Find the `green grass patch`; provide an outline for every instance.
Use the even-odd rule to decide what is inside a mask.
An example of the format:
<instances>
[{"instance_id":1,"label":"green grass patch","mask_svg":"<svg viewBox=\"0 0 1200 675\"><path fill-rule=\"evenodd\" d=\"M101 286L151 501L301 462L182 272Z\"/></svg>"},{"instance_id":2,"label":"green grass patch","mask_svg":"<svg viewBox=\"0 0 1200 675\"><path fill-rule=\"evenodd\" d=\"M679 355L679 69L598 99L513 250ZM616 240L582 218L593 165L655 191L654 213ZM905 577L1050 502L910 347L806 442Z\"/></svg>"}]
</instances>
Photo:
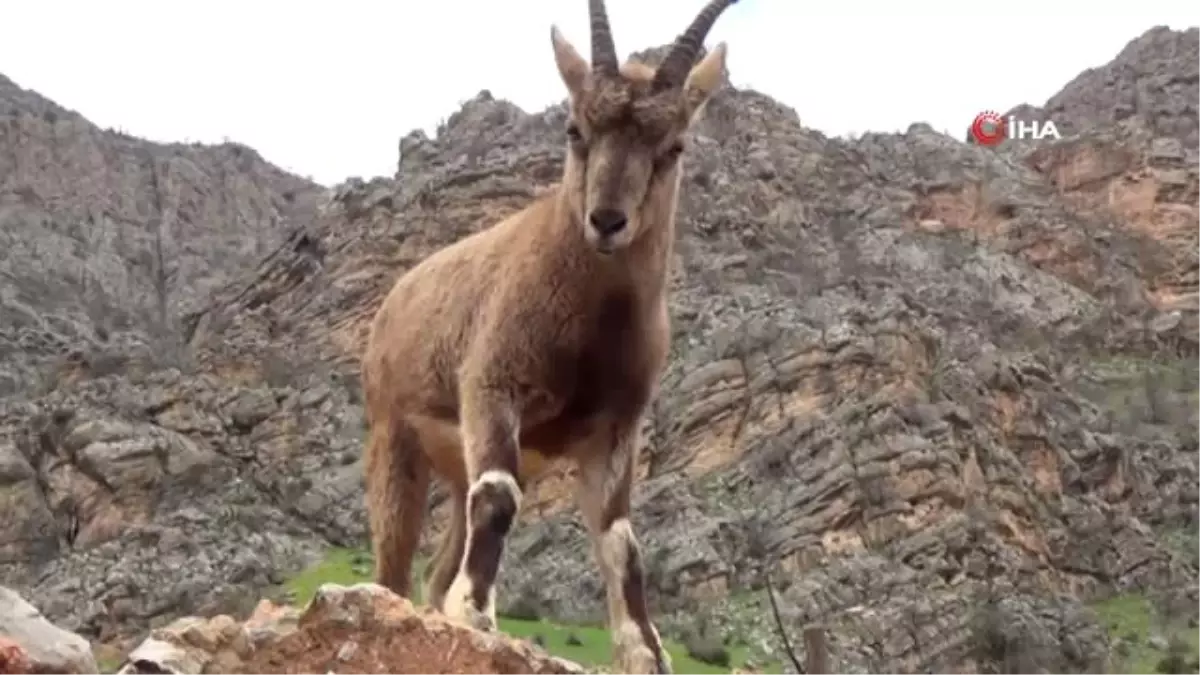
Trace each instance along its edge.
<instances>
[{"instance_id":1,"label":"green grass patch","mask_svg":"<svg viewBox=\"0 0 1200 675\"><path fill-rule=\"evenodd\" d=\"M1186 658L1189 664L1200 658L1200 636L1195 628L1189 628L1185 621L1168 623L1162 620L1149 598L1139 593L1125 593L1094 604L1094 608L1115 645L1112 671L1118 673L1154 673L1165 672L1158 668L1171 650L1163 644L1176 641L1186 645Z\"/></svg>"},{"instance_id":2,"label":"green grass patch","mask_svg":"<svg viewBox=\"0 0 1200 675\"><path fill-rule=\"evenodd\" d=\"M566 625L544 620L528 620L499 616L499 630L514 637L532 640L539 638L548 652L588 667L608 667L611 662L611 638L605 627ZM322 560L299 572L284 583L281 589L286 593L287 601L302 607L310 602L319 587L326 583L349 585L373 580L373 561L369 552L356 549L332 548ZM676 672L697 673L729 673L730 669L702 662L687 655L687 649L681 644L669 640L665 642ZM729 647L731 667L744 667L748 658L748 647L736 645ZM421 572L421 560L414 563L414 580L419 579ZM765 672L777 673L782 672L778 665L771 665ZM419 602L419 584L415 584L414 602Z\"/></svg>"},{"instance_id":3,"label":"green grass patch","mask_svg":"<svg viewBox=\"0 0 1200 675\"><path fill-rule=\"evenodd\" d=\"M115 673L120 669L123 664L123 659L119 657L108 655L95 655L95 659L99 673L107 675Z\"/></svg>"},{"instance_id":4,"label":"green grass patch","mask_svg":"<svg viewBox=\"0 0 1200 675\"><path fill-rule=\"evenodd\" d=\"M1114 355L1090 360L1086 362L1085 372L1090 379L1120 387L1141 387L1147 378L1173 391L1195 394L1200 386L1195 361L1187 359L1173 358L1153 359L1132 357L1121 355Z\"/></svg>"},{"instance_id":5,"label":"green grass patch","mask_svg":"<svg viewBox=\"0 0 1200 675\"><path fill-rule=\"evenodd\" d=\"M284 583L284 588L288 595L288 601L298 606L306 606L311 600L320 586L327 583L342 585L350 585L373 580L373 562L370 554L361 550L342 548L333 548L328 551L323 559L298 573Z\"/></svg>"},{"instance_id":6,"label":"green grass patch","mask_svg":"<svg viewBox=\"0 0 1200 675\"><path fill-rule=\"evenodd\" d=\"M1200 531L1193 525L1160 529L1159 534L1160 540L1164 542L1168 548L1193 568L1200 568Z\"/></svg>"}]
</instances>

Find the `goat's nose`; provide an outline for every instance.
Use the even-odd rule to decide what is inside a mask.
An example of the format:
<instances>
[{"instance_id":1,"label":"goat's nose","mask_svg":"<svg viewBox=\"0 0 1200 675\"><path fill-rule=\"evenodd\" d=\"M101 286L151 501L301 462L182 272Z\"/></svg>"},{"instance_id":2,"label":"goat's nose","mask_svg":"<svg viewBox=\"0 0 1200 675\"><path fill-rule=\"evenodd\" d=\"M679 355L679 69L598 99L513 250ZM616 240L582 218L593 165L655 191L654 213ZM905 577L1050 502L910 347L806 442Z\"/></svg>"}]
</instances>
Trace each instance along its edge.
<instances>
[{"instance_id":1,"label":"goat's nose","mask_svg":"<svg viewBox=\"0 0 1200 675\"><path fill-rule=\"evenodd\" d=\"M628 220L626 214L622 211L616 209L606 208L600 208L592 211L589 216L589 220L593 228L599 233L606 236L612 235L622 230L627 224Z\"/></svg>"}]
</instances>

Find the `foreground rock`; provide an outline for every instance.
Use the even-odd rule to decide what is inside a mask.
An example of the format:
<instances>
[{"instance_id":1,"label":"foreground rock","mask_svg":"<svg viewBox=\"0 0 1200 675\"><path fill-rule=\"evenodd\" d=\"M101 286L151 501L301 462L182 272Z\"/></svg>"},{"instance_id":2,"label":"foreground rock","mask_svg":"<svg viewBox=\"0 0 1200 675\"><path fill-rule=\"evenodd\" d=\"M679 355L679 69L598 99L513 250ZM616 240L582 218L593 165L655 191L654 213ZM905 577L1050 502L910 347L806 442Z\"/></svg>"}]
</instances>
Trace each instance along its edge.
<instances>
[{"instance_id":1,"label":"foreground rock","mask_svg":"<svg viewBox=\"0 0 1200 675\"><path fill-rule=\"evenodd\" d=\"M21 673L28 673L32 671L32 665L29 660L28 655L22 647L8 638L0 636L0 674L7 675Z\"/></svg>"},{"instance_id":2,"label":"foreground rock","mask_svg":"<svg viewBox=\"0 0 1200 675\"><path fill-rule=\"evenodd\" d=\"M210 619L186 617L155 631L131 653L118 673L301 673L324 672L370 673L582 673L581 666L550 656L529 643L494 634L486 634L452 622L428 610L417 611L410 602L373 583L347 587L328 584L321 587L306 610L277 606L265 599L243 625L224 614Z\"/></svg>"},{"instance_id":3,"label":"foreground rock","mask_svg":"<svg viewBox=\"0 0 1200 675\"><path fill-rule=\"evenodd\" d=\"M50 622L32 605L15 592L0 586L0 673L97 673L98 669L87 640Z\"/></svg>"}]
</instances>

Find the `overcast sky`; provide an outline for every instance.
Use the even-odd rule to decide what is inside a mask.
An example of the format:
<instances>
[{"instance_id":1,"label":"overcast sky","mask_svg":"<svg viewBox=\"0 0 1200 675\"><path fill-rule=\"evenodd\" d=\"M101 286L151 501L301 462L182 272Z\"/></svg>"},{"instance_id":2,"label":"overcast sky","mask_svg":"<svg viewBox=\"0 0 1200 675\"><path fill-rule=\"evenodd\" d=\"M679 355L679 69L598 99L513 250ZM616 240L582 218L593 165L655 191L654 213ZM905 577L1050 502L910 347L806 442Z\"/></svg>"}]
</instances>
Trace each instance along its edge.
<instances>
[{"instance_id":1,"label":"overcast sky","mask_svg":"<svg viewBox=\"0 0 1200 675\"><path fill-rule=\"evenodd\" d=\"M551 56L549 26L556 22L584 54L590 53L584 0L340 0L336 2L261 0L150 1L40 0L5 3L0 72L103 125L159 141L232 139L255 147L271 162L329 185L354 175L367 177L395 172L398 139L413 128L431 129L484 87L534 112L564 96ZM796 108L803 123L831 135L903 129L916 120L959 135L982 109L1004 110L1020 102L1041 103L1082 70L1108 62L1130 39L1156 24L1180 29L1197 24L1195 0L1145 0L1105 3L1035 0L984 2L849 0L743 0L726 11L708 41L727 40L731 77L736 85L756 88ZM674 39L705 0L608 0L617 47L621 55Z\"/></svg>"}]
</instances>

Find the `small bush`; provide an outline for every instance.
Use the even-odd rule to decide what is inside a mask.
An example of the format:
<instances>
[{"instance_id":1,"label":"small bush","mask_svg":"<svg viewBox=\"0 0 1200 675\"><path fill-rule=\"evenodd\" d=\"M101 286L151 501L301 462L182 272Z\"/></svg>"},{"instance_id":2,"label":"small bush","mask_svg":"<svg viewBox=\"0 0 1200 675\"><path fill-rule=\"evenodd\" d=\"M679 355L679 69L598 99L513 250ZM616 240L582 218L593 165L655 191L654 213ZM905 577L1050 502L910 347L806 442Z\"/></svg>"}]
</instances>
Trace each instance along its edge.
<instances>
[{"instance_id":1,"label":"small bush","mask_svg":"<svg viewBox=\"0 0 1200 675\"><path fill-rule=\"evenodd\" d=\"M702 632L697 631L685 636L683 642L687 654L698 661L723 668L728 668L731 663L731 655L721 640L706 631Z\"/></svg>"}]
</instances>

